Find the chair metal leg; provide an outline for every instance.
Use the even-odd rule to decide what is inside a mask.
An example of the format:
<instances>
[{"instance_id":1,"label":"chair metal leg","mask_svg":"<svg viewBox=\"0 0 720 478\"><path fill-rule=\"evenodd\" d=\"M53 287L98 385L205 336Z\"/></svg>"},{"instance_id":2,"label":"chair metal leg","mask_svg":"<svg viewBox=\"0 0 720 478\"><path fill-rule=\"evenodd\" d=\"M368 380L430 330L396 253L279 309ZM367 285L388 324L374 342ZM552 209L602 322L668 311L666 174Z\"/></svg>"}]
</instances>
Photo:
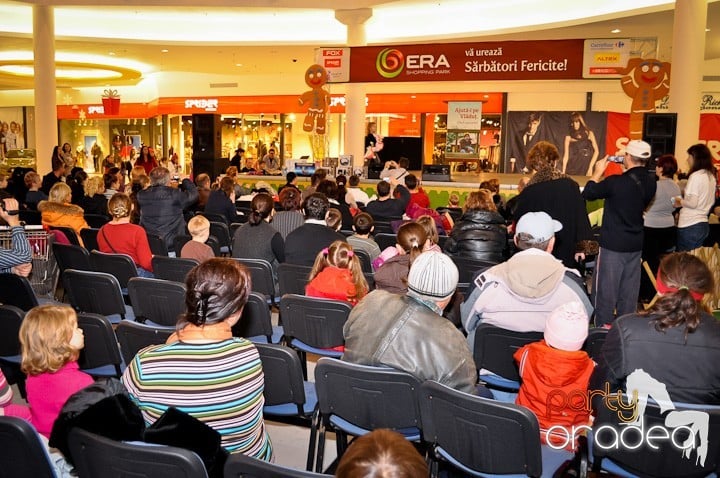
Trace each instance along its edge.
<instances>
[{"instance_id":1,"label":"chair metal leg","mask_svg":"<svg viewBox=\"0 0 720 478\"><path fill-rule=\"evenodd\" d=\"M322 466L323 468L325 441L326 428L323 417L321 417L319 425L318 436L318 440L317 453L315 463L315 468L317 473L322 473Z\"/></svg>"},{"instance_id":2,"label":"chair metal leg","mask_svg":"<svg viewBox=\"0 0 720 478\"><path fill-rule=\"evenodd\" d=\"M308 447L308 451L306 469L308 471L312 471L313 469L314 462L316 451L317 434L320 424L319 406L316 406L311 419L310 436Z\"/></svg>"}]
</instances>

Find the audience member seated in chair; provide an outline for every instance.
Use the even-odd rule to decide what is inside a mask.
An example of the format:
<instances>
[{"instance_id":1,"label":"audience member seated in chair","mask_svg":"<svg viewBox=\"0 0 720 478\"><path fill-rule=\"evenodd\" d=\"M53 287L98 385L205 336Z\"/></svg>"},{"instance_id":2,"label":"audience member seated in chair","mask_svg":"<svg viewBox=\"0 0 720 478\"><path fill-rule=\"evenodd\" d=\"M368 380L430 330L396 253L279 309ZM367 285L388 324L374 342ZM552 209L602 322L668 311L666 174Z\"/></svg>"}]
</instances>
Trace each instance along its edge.
<instances>
[{"instance_id":1,"label":"audience member seated in chair","mask_svg":"<svg viewBox=\"0 0 720 478\"><path fill-rule=\"evenodd\" d=\"M377 221L388 221L401 219L405 211L410 200L410 193L405 186L398 184L397 179L391 177L388 181L379 181L376 187L378 199L369 202L366 206L366 212L372 216ZM395 199L392 194L396 191L399 195L399 199Z\"/></svg>"},{"instance_id":2,"label":"audience member seated in chair","mask_svg":"<svg viewBox=\"0 0 720 478\"><path fill-rule=\"evenodd\" d=\"M571 451L577 446L574 440L568 440L566 430L590 424L589 409L585 407L578 407L569 400L562 400L555 402L553 397L571 397L587 389L595 364L585 351L581 349L587 337L589 319L583 306L577 302L570 302L560 306L551 313L547 320L544 333L544 340L526 345L515 352L514 357L519 366L519 372L522 382L516 403L530 409L538 419L542 443L549 441L560 447L565 442ZM563 427L558 436L554 436L550 430L557 426Z\"/></svg>"},{"instance_id":3,"label":"audience member seated in chair","mask_svg":"<svg viewBox=\"0 0 720 478\"><path fill-rule=\"evenodd\" d=\"M38 203L38 209L42 215L42 224L46 226L55 227L68 227L74 230L78 236L81 229L90 228L84 218L84 212L82 208L71 203L71 188L66 184L61 182L56 184L50 189L49 200Z\"/></svg>"},{"instance_id":4,"label":"audience member seated in chair","mask_svg":"<svg viewBox=\"0 0 720 478\"><path fill-rule=\"evenodd\" d=\"M211 191L204 209L204 213L221 215L226 223L229 224L237 220L237 212L235 208L235 199L234 182L232 178L225 176L221 181L218 189Z\"/></svg>"},{"instance_id":5,"label":"audience member seated in chair","mask_svg":"<svg viewBox=\"0 0 720 478\"><path fill-rule=\"evenodd\" d=\"M340 461L335 476L339 478L350 478L378 476L416 477L423 477L428 476L429 471L425 460L412 444L399 433L385 429L379 429L358 438L354 439Z\"/></svg>"},{"instance_id":6,"label":"audience member seated in chair","mask_svg":"<svg viewBox=\"0 0 720 478\"><path fill-rule=\"evenodd\" d=\"M233 259L213 258L195 267L188 275L186 301L187 313L178 323L177 330L164 345L151 346L140 351L123 374L123 381L132 399L139 406L147 425L153 424L169 407L174 407L199 419L221 434L223 447L231 453L242 453L265 460L272 459L272 446L262 417L264 380L260 357L254 345L246 339L233 337L231 328L239 319L251 289L249 272Z\"/></svg>"},{"instance_id":7,"label":"audience member seated in chair","mask_svg":"<svg viewBox=\"0 0 720 478\"><path fill-rule=\"evenodd\" d=\"M492 193L485 189L469 193L462 217L455 222L450 233L444 249L449 255L489 261L497 263L502 261L506 257L507 241L507 230L504 219L497 210L496 206L493 201Z\"/></svg>"},{"instance_id":8,"label":"audience member seated in chair","mask_svg":"<svg viewBox=\"0 0 720 478\"><path fill-rule=\"evenodd\" d=\"M130 217L133 205L129 197L123 193L115 193L108 202L108 210L112 217L111 221L100 228L97 237L99 249L103 253L128 254L135 262L139 277L153 277L152 256L148 241L146 232L142 227L130 222Z\"/></svg>"},{"instance_id":9,"label":"audience member seated in chair","mask_svg":"<svg viewBox=\"0 0 720 478\"><path fill-rule=\"evenodd\" d=\"M348 243L351 244L354 250L361 249L367 253L371 261L373 261L380 255L381 251L379 245L370 236L374 230L374 222L372 216L364 212L358 214L354 217L352 229L355 233L347 238Z\"/></svg>"},{"instance_id":10,"label":"audience member seated in chair","mask_svg":"<svg viewBox=\"0 0 720 478\"><path fill-rule=\"evenodd\" d=\"M348 301L355 306L368 292L369 288L361 268L360 261L349 244L341 241L335 241L329 247L322 250L317 257L310 276L310 281L306 287L306 296Z\"/></svg>"},{"instance_id":11,"label":"audience member seated in chair","mask_svg":"<svg viewBox=\"0 0 720 478\"><path fill-rule=\"evenodd\" d=\"M593 310L577 271L567 268L551 254L555 239L554 233L561 229L562 225L543 212L531 212L521 217L516 226L515 243L521 251L506 262L493 266L475 279L477 287L461 306L462 322L468 334L468 343L473 347L475 329L482 323L518 332L543 332L548 315L559 305L572 301L579 301L585 308L588 316L592 315Z\"/></svg>"},{"instance_id":12,"label":"audience member seated in chair","mask_svg":"<svg viewBox=\"0 0 720 478\"><path fill-rule=\"evenodd\" d=\"M19 206L17 200L10 198L0 199L3 203L3 206L0 210L0 218L4 220L11 228L11 242L12 246L9 250L0 246L0 273L13 273L21 276L26 277L30 274L32 267L32 254L29 242L17 214L10 214L9 211L19 211Z\"/></svg>"},{"instance_id":13,"label":"audience member seated in chair","mask_svg":"<svg viewBox=\"0 0 720 478\"><path fill-rule=\"evenodd\" d=\"M450 258L440 253L428 252L420 255L413 263L408 276L408 295L398 295L380 290L373 291L354 307L344 328L345 344L343 360L354 363L377 366L384 365L407 372L421 380L435 380L454 388L468 393L477 394L477 371L470 351L460 331L440 315L454 293L457 285L458 271Z\"/></svg>"},{"instance_id":14,"label":"audience member seated in chair","mask_svg":"<svg viewBox=\"0 0 720 478\"><path fill-rule=\"evenodd\" d=\"M192 239L183 246L179 254L180 258L197 260L200 263L215 257L214 250L205 242L208 240L210 232L210 223L203 215L198 215L191 218L188 224L188 229L191 235Z\"/></svg>"},{"instance_id":15,"label":"audience member seated in chair","mask_svg":"<svg viewBox=\"0 0 720 478\"><path fill-rule=\"evenodd\" d=\"M274 203L271 195L264 193L259 193L251 201L251 212L247 222L238 228L234 234L232 252L232 256L236 258L265 260L271 265L274 283L277 284L277 268L280 263L285 261L285 244L279 232L272 227L271 223L274 213Z\"/></svg>"},{"instance_id":16,"label":"audience member seated in chair","mask_svg":"<svg viewBox=\"0 0 720 478\"><path fill-rule=\"evenodd\" d=\"M329 247L335 240L347 241L344 235L329 228L325 221L329 203L325 195L320 193L312 193L304 202L303 207L306 219L303 225L289 233L285 241L285 261L292 264L312 266L318 253L325 247Z\"/></svg>"},{"instance_id":17,"label":"audience member seated in chair","mask_svg":"<svg viewBox=\"0 0 720 478\"><path fill-rule=\"evenodd\" d=\"M401 226L398 232L396 245L383 251L373 263L376 271L374 277L377 289L385 290L392 293L401 294L407 292L407 277L411 266L416 257L422 253L427 242L427 236L425 230L421 225L411 222Z\"/></svg>"}]
</instances>

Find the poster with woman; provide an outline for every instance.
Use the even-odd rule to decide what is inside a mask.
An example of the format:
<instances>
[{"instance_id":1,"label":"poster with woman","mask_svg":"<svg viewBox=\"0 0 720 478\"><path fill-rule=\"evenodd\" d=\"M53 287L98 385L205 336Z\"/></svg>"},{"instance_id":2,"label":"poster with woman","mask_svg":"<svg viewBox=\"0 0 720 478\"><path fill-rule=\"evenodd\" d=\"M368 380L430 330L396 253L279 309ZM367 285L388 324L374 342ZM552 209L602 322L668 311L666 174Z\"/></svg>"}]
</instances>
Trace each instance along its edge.
<instances>
[{"instance_id":1,"label":"poster with woman","mask_svg":"<svg viewBox=\"0 0 720 478\"><path fill-rule=\"evenodd\" d=\"M5 159L7 156L7 151L17 149L22 149L26 147L25 134L25 126L23 122L23 109L20 107L9 107L5 108L0 108L0 159Z\"/></svg>"}]
</instances>

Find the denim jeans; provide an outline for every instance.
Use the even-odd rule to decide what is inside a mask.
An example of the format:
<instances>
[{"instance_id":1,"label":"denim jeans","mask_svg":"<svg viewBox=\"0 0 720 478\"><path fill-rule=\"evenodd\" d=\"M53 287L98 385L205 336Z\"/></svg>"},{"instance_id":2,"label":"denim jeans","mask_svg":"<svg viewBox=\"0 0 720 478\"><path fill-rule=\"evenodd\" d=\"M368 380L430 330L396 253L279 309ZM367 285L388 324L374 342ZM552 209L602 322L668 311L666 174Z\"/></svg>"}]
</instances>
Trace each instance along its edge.
<instances>
[{"instance_id":1,"label":"denim jeans","mask_svg":"<svg viewBox=\"0 0 720 478\"><path fill-rule=\"evenodd\" d=\"M676 251L690 251L702 246L704 241L709 234L709 226L708 222L701 222L685 227L677 229L677 242Z\"/></svg>"}]
</instances>

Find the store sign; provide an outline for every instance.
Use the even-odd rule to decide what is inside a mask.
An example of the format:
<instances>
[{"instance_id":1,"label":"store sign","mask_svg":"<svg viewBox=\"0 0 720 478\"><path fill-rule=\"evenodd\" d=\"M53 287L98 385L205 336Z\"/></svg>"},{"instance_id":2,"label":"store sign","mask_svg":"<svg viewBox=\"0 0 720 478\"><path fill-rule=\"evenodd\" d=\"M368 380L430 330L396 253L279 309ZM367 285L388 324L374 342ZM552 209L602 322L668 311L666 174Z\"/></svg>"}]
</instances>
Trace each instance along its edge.
<instances>
[{"instance_id":1,"label":"store sign","mask_svg":"<svg viewBox=\"0 0 720 478\"><path fill-rule=\"evenodd\" d=\"M701 100L701 112L720 112L720 93L703 93Z\"/></svg>"},{"instance_id":2,"label":"store sign","mask_svg":"<svg viewBox=\"0 0 720 478\"><path fill-rule=\"evenodd\" d=\"M449 159L479 159L479 137L482 126L482 102L448 102L447 129L445 158Z\"/></svg>"},{"instance_id":3,"label":"store sign","mask_svg":"<svg viewBox=\"0 0 720 478\"><path fill-rule=\"evenodd\" d=\"M553 40L549 41L521 41L416 45L408 45L388 47L351 47L350 82L454 81L576 79L582 78L583 40Z\"/></svg>"},{"instance_id":4,"label":"store sign","mask_svg":"<svg viewBox=\"0 0 720 478\"><path fill-rule=\"evenodd\" d=\"M339 48L319 48L315 50L315 62L325 68L328 74L328 83L348 82L350 69L350 48Z\"/></svg>"},{"instance_id":5,"label":"store sign","mask_svg":"<svg viewBox=\"0 0 720 478\"><path fill-rule=\"evenodd\" d=\"M624 38L626 39L592 39L584 41L584 45L583 78L615 78L620 77L620 71L626 67L629 59L632 55L632 39Z\"/></svg>"},{"instance_id":6,"label":"store sign","mask_svg":"<svg viewBox=\"0 0 720 478\"><path fill-rule=\"evenodd\" d=\"M99 114L105 115L105 110L103 106L101 105L96 105L98 106L92 105L94 106L88 106L87 111L88 109L88 115Z\"/></svg>"},{"instance_id":7,"label":"store sign","mask_svg":"<svg viewBox=\"0 0 720 478\"><path fill-rule=\"evenodd\" d=\"M217 111L219 104L218 99L185 99L185 109L200 109L207 112L213 112Z\"/></svg>"}]
</instances>

